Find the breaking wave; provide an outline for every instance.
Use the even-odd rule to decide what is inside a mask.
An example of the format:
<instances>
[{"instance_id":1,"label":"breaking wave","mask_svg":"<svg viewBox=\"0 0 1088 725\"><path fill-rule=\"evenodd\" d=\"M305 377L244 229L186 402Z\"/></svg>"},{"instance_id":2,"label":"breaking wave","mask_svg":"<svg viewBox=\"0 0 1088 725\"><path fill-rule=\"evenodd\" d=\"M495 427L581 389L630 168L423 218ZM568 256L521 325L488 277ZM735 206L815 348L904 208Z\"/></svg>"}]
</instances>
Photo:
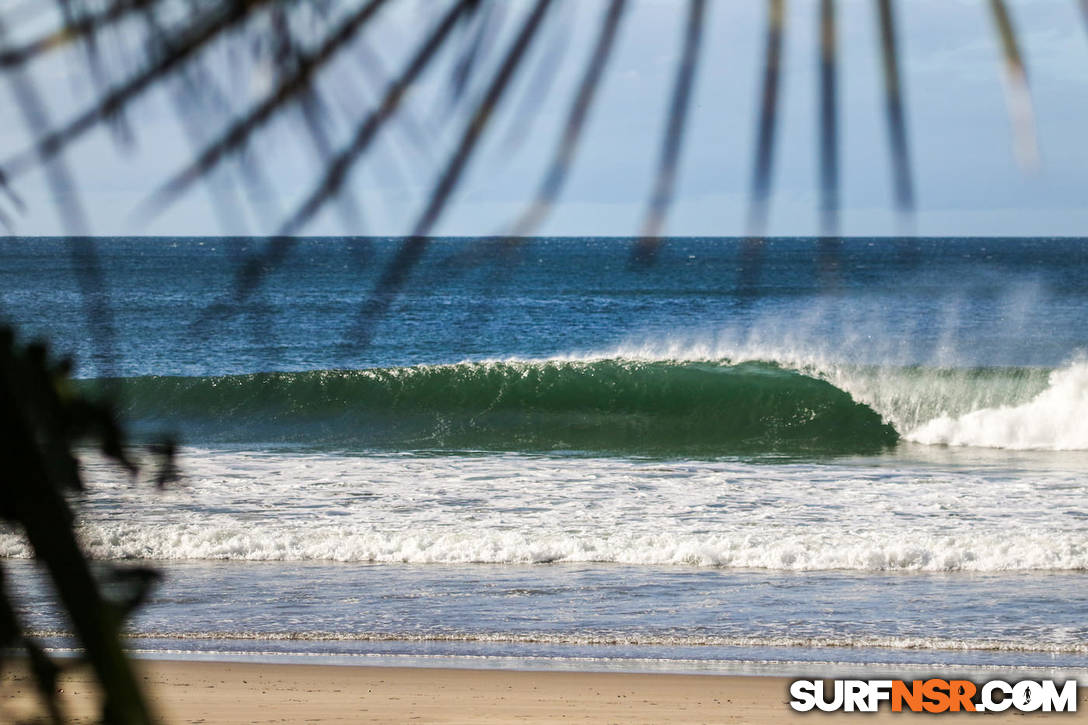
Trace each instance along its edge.
<instances>
[{"instance_id":1,"label":"breaking wave","mask_svg":"<svg viewBox=\"0 0 1088 725\"><path fill-rule=\"evenodd\" d=\"M353 450L585 451L623 455L805 454L871 452L905 439L920 444L1035 450L1088 450L1088 362L1079 361L1057 369L1026 367L986 368L850 365L780 355L763 358L666 359L619 355L599 358L470 362L442 365L196 377L150 376L124 379L125 413L138 431L178 430L189 443L285 443Z\"/></svg>"},{"instance_id":2,"label":"breaking wave","mask_svg":"<svg viewBox=\"0 0 1088 725\"><path fill-rule=\"evenodd\" d=\"M371 369L273 373L207 377L142 377L123 380L127 414L138 430L180 428L187 441L203 443L295 443L351 449L425 450L576 451L661 455L871 451L894 444L899 436L877 413L828 381L767 362L598 360L499 361Z\"/></svg>"}]
</instances>

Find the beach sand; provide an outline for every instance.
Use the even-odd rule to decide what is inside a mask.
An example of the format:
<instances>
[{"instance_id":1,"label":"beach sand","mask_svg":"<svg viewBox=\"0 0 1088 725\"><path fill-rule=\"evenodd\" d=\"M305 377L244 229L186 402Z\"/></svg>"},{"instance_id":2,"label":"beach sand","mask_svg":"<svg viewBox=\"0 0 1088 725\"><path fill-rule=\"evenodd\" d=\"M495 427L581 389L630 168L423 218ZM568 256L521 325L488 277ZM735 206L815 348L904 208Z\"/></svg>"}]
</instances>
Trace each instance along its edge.
<instances>
[{"instance_id":1,"label":"beach sand","mask_svg":"<svg viewBox=\"0 0 1088 725\"><path fill-rule=\"evenodd\" d=\"M693 723L725 722L768 723L817 721L873 721L874 715L795 713L788 708L787 679L777 677L596 673L228 663L217 662L140 661L137 666L156 710L165 723L314 723L417 722L466 723L470 722ZM0 722L14 722L37 711L34 690L24 671L5 671L0 686ZM84 670L65 675L59 686L67 714L74 722L91 722L96 700L92 679ZM1035 715L1060 718L1063 722L1088 720L1088 690L1084 688L1077 714ZM987 723L1026 717L1007 713L987 719ZM883 712L874 718L883 721L912 715Z\"/></svg>"}]
</instances>

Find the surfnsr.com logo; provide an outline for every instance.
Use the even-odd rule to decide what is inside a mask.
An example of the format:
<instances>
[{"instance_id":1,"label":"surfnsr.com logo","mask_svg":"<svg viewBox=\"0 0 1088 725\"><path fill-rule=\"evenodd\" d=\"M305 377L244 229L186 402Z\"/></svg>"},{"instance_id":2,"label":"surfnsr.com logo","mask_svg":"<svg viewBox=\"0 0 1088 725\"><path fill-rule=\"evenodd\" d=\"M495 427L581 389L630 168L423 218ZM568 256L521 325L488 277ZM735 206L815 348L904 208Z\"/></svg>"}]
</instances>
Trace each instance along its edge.
<instances>
[{"instance_id":1,"label":"surfnsr.com logo","mask_svg":"<svg viewBox=\"0 0 1088 725\"><path fill-rule=\"evenodd\" d=\"M1000 680L993 680L979 684L966 680L929 679L908 681L896 680L796 680L790 685L791 706L795 711L806 712L814 710L829 712L876 712L886 704L893 713L904 711L934 713L957 712L999 712L1011 709L1023 712L1077 712L1077 681L1072 679L1059 685L1053 680L1024 680L1012 683Z\"/></svg>"}]
</instances>

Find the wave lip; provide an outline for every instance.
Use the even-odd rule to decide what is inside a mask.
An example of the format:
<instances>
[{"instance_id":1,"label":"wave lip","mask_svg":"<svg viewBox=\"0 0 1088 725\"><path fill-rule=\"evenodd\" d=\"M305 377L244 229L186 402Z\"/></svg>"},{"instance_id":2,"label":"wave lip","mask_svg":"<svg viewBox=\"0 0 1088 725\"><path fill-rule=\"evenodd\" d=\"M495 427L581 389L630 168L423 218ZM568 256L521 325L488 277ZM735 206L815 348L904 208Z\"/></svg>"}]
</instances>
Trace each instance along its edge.
<instances>
[{"instance_id":1,"label":"wave lip","mask_svg":"<svg viewBox=\"0 0 1088 725\"><path fill-rule=\"evenodd\" d=\"M894 444L899 436L876 412L827 381L766 362L694 362L600 359L474 362L443 365L202 377L150 376L123 380L128 402L125 412L139 431L179 426L187 440L203 443L295 443L346 448L408 450L589 451L639 455L720 455L754 453L870 452Z\"/></svg>"}]
</instances>

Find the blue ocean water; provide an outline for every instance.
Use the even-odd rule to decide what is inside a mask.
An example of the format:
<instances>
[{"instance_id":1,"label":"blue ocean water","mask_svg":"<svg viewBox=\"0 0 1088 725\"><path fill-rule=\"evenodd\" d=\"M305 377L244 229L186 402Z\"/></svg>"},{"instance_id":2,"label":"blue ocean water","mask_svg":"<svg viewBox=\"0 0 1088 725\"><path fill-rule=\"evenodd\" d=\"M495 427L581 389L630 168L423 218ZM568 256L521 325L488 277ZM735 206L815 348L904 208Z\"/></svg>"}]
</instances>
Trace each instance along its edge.
<instances>
[{"instance_id":1,"label":"blue ocean water","mask_svg":"<svg viewBox=\"0 0 1088 725\"><path fill-rule=\"evenodd\" d=\"M273 370L354 369L512 357L542 358L604 352L624 346L659 350L708 350L761 337L769 344L839 348L855 362L935 363L943 360L972 365L1057 365L1084 346L1083 304L1088 294L1083 278L1088 248L1080 239L847 239L832 254L815 239L771 239L753 248L737 240L683 238L665 243L653 266L631 264L629 239L535 239L509 248L503 240L435 239L366 348L355 345L362 309L401 241L394 239L299 239L286 252L272 253L264 239L100 239L96 245L103 277L102 294L116 327L115 371L96 364L94 343L103 339L101 319L89 323L74 259L65 240L36 238L0 240L3 313L75 354L81 375L215 375Z\"/></svg>"},{"instance_id":2,"label":"blue ocean water","mask_svg":"<svg viewBox=\"0 0 1088 725\"><path fill-rule=\"evenodd\" d=\"M823 662L1083 669L1088 662L1088 605L1081 584L1088 562L1088 242L1072 239L667 240L653 264L631 260L631 239L433 239L399 290L382 285L401 239L291 239L0 240L0 316L74 357L82 386L113 392L138 441L169 433L181 440L182 483L157 494L92 457L87 464L90 489L78 503L84 545L101 559L152 560L168 574L164 586L131 626L135 650L195 652L513 658L519 661L677 663ZM1 532L0 552L17 576L33 626L63 647L65 624L49 605L18 534ZM93 244L101 275L85 266L87 246Z\"/></svg>"}]
</instances>

